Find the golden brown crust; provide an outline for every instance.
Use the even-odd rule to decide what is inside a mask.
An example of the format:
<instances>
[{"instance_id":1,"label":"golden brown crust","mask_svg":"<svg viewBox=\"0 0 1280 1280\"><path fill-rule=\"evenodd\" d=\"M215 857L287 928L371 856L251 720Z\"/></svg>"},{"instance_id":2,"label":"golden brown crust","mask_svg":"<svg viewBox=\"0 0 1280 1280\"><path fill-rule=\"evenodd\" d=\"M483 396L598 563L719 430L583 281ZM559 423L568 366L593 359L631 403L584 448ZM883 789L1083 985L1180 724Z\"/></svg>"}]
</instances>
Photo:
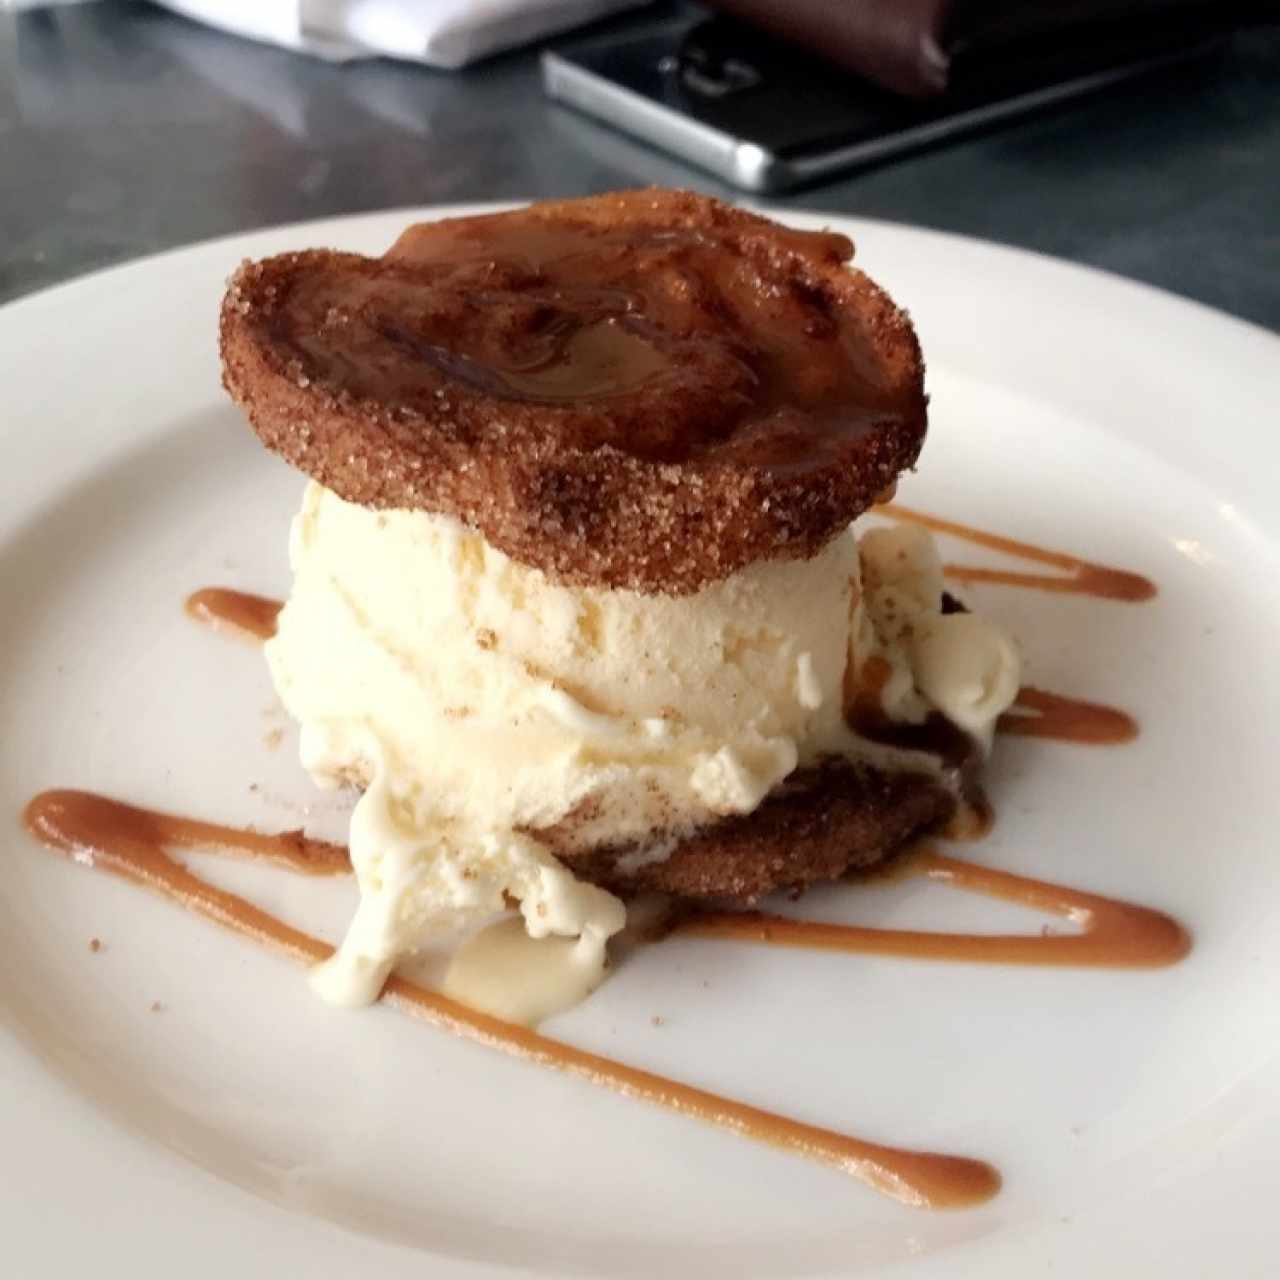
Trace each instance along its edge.
<instances>
[{"instance_id":1,"label":"golden brown crust","mask_svg":"<svg viewBox=\"0 0 1280 1280\"><path fill-rule=\"evenodd\" d=\"M635 846L576 850L554 829L536 833L576 875L626 896L655 891L687 899L750 904L777 890L798 890L886 860L917 836L943 826L957 810L954 792L935 778L920 773L893 773L838 758L796 772L752 813L724 819L682 840L667 858L643 864Z\"/></svg>"},{"instance_id":2,"label":"golden brown crust","mask_svg":"<svg viewBox=\"0 0 1280 1280\"><path fill-rule=\"evenodd\" d=\"M919 454L926 423L922 360L910 323L881 290L847 263L852 248L842 236L803 234L692 193L653 190L534 206L520 215L545 238L567 226L597 248L605 293L633 299L595 324L597 333L653 362L656 373L598 395L517 394L485 361L527 347L559 313L545 264L478 256L475 242L506 233L494 216L413 227L382 260L319 249L243 265L229 284L219 324L225 385L266 445L344 498L370 507L423 509L456 515L509 555L571 583L685 595L763 558L810 556L870 504Z\"/></svg>"}]
</instances>

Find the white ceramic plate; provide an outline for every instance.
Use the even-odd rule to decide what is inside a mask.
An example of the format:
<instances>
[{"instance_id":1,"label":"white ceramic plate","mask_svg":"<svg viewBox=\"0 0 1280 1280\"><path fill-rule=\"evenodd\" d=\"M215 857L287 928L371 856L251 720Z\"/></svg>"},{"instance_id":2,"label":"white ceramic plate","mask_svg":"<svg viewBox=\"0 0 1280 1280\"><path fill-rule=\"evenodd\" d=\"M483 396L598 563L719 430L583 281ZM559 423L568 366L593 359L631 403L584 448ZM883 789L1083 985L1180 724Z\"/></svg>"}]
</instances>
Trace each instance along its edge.
<instances>
[{"instance_id":1,"label":"white ceramic plate","mask_svg":"<svg viewBox=\"0 0 1280 1280\"><path fill-rule=\"evenodd\" d=\"M909 504L1151 575L1161 595L1141 607L990 587L971 595L1021 635L1034 683L1132 708L1145 728L1135 746L1106 749L1003 740L992 767L1000 824L969 856L1169 909L1194 929L1197 949L1181 967L1151 973L1022 970L827 956L680 939L645 954L548 1033L803 1119L882 1140L990 1158L1006 1177L1003 1194L977 1211L930 1214L890 1203L839 1174L450 1038L386 1010L336 1012L315 1001L297 969L155 898L42 853L15 825L22 804L39 788L75 785L214 820L340 831L341 817L303 777L258 653L186 621L180 603L191 589L216 582L276 594L287 589L286 530L302 481L262 450L219 388L214 314L225 276L240 258L320 243L377 253L413 215L404 211L263 232L161 256L41 294L0 311L0 444L0 810L9 815L0 903L0 1230L6 1275L363 1276L594 1275L1024 1277L1085 1265L1094 1276L1268 1275L1277 1244L1274 1155L1280 1134L1280 880L1275 871L1280 796L1272 748L1280 704L1279 340L1152 290L1022 253L920 231L851 221L861 263L913 312L929 359L933 425L923 471L902 486ZM814 896L804 910L885 924L1038 930L1038 917L914 882ZM207 860L200 866L306 928L336 937L354 890Z\"/></svg>"}]
</instances>

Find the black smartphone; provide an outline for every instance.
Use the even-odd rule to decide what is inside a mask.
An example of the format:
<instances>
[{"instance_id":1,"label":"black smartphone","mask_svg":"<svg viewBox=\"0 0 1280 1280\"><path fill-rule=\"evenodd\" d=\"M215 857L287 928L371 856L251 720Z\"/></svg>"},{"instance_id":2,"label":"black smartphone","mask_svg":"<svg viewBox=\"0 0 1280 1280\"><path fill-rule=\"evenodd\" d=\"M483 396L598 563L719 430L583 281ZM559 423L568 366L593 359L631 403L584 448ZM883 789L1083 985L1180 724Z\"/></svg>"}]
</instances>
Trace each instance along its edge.
<instances>
[{"instance_id":1,"label":"black smartphone","mask_svg":"<svg viewBox=\"0 0 1280 1280\"><path fill-rule=\"evenodd\" d=\"M1046 80L1044 65L1003 63L984 75L971 76L941 98L918 102L900 98L729 18L680 17L648 22L546 51L542 58L544 89L549 96L700 167L745 191L772 192L817 182L840 171L875 162L1099 87L1204 50L1205 40L1173 42L1119 62L1102 55Z\"/></svg>"}]
</instances>

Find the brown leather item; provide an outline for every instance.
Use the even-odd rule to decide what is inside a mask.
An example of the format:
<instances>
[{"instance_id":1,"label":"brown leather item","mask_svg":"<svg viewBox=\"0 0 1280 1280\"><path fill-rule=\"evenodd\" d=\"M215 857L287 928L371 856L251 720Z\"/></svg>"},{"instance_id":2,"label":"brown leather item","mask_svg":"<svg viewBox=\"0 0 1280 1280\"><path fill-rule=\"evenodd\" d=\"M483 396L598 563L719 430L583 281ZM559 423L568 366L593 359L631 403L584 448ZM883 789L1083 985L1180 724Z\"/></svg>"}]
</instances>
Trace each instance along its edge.
<instances>
[{"instance_id":1,"label":"brown leather item","mask_svg":"<svg viewBox=\"0 0 1280 1280\"><path fill-rule=\"evenodd\" d=\"M1155 54L1170 44L1209 37L1239 25L1280 18L1280 5L1273 2L1213 3L1204 0L972 0L706 0L710 6L824 58L895 93L916 98L938 95L964 81L1005 79L1014 66L1050 83L1083 68Z\"/></svg>"},{"instance_id":2,"label":"brown leather item","mask_svg":"<svg viewBox=\"0 0 1280 1280\"><path fill-rule=\"evenodd\" d=\"M708 0L711 6L778 37L816 53L892 91L909 96L926 96L945 90L950 62L939 41L952 0L751 0Z\"/></svg>"}]
</instances>

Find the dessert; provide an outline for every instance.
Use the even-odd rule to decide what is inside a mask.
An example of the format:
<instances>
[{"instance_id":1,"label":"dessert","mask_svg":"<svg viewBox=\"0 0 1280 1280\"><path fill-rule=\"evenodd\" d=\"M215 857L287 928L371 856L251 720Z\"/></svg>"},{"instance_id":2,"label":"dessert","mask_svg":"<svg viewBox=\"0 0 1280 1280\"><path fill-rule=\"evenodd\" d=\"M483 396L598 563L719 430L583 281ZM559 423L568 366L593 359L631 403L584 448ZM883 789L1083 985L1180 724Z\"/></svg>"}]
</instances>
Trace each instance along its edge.
<instances>
[{"instance_id":1,"label":"dessert","mask_svg":"<svg viewBox=\"0 0 1280 1280\"><path fill-rule=\"evenodd\" d=\"M289 603L213 585L187 598L190 617L265 643L280 692L303 725L303 758L318 779L360 786L348 849L293 831L270 833L144 808L93 792L46 789L25 806L26 829L78 866L124 878L309 967L329 998L354 1003L374 997L442 1030L828 1164L908 1206L976 1206L1000 1190L1001 1174L984 1160L854 1136L744 1103L544 1035L528 1026L590 993L624 917L631 944L681 932L729 942L978 964L1153 968L1178 963L1192 946L1187 930L1160 911L946 855L921 833L970 839L992 819L974 787L993 732L1099 747L1133 740L1139 725L1121 709L1024 685L1010 641L942 589L970 581L1129 603L1152 599L1156 586L1140 575L895 505L877 507L893 528L850 525L915 457L925 432L920 356L908 323L848 262L847 240L796 233L694 196L650 191L412 228L383 260L305 253L245 266L232 283L221 318L227 383L263 437L313 476L292 533L295 586ZM757 909L757 899L881 861L907 845L900 874L1023 905L1067 924L1019 933L967 933L843 924ZM266 862L300 876L359 874L362 905L340 948L204 878L180 856L188 848ZM391 967L438 932L462 934L442 987L430 988ZM1024 564L940 565L928 529ZM687 904L646 931L655 887Z\"/></svg>"},{"instance_id":2,"label":"dessert","mask_svg":"<svg viewBox=\"0 0 1280 1280\"><path fill-rule=\"evenodd\" d=\"M642 890L745 904L879 861L950 817L1020 679L1016 650L999 629L966 611L944 611L941 565L927 530L912 524L855 535L849 526L916 458L926 430L922 361L907 317L848 262L853 247L841 236L795 232L689 193L640 192L411 227L382 260L314 251L244 265L229 285L221 325L225 382L264 442L312 476L290 538L294 586L266 652L280 698L302 725L302 762L319 782L362 787L350 828L361 903L338 954L316 973L317 990L340 1004L372 1001L396 963L434 938L477 926L515 902L532 938L576 938L569 960L587 990L604 972L607 940L624 926L626 898Z\"/></svg>"}]
</instances>

